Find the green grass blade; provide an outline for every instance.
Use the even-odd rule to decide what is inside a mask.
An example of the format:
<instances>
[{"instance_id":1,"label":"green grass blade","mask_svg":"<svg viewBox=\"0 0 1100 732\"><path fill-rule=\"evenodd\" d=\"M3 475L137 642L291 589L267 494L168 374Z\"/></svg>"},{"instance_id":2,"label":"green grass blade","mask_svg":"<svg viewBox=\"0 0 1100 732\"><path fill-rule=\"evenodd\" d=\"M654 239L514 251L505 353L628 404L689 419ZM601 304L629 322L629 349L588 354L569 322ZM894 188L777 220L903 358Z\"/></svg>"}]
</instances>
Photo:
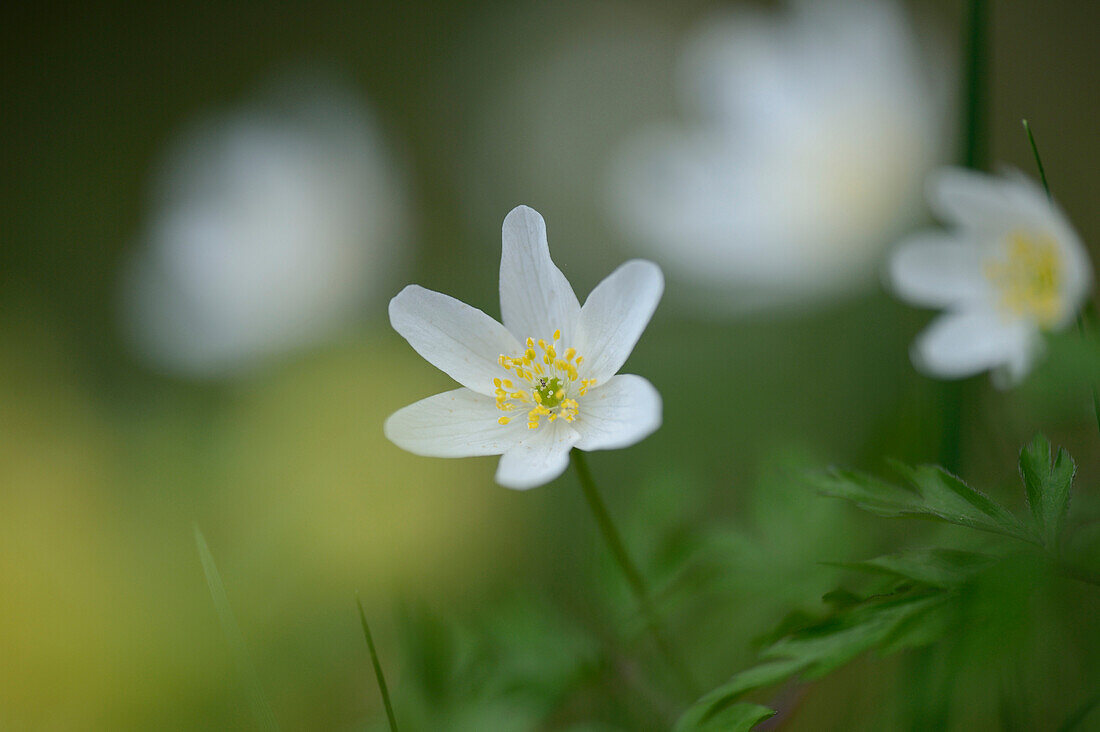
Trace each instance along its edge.
<instances>
[{"instance_id":1,"label":"green grass blade","mask_svg":"<svg viewBox=\"0 0 1100 732\"><path fill-rule=\"evenodd\" d=\"M369 651L376 678L387 716L391 732L397 732L397 724L384 675L361 600L358 596L356 599L358 607L363 630Z\"/></svg>"},{"instance_id":2,"label":"green grass blade","mask_svg":"<svg viewBox=\"0 0 1100 732\"><path fill-rule=\"evenodd\" d=\"M248 687L250 704L258 727L262 730L278 730L278 724L265 696L247 650L245 642L229 603L222 580L203 534L196 524L194 528L195 540L206 579L221 626L231 649L240 674Z\"/></svg>"},{"instance_id":3,"label":"green grass blade","mask_svg":"<svg viewBox=\"0 0 1100 732\"><path fill-rule=\"evenodd\" d=\"M1042 161L1029 123L1027 119L1023 119L1022 123L1035 159L1042 184L1048 198L1052 198L1051 192Z\"/></svg>"}]
</instances>

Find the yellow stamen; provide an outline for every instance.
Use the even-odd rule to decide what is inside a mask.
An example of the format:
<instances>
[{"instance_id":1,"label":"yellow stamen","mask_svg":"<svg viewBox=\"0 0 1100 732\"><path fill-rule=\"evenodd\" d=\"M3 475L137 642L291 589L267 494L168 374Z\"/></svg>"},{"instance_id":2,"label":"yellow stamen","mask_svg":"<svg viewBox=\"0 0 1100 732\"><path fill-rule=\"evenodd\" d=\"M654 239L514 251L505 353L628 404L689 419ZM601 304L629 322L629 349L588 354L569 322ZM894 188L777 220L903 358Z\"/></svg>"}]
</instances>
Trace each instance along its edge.
<instances>
[{"instance_id":1,"label":"yellow stamen","mask_svg":"<svg viewBox=\"0 0 1100 732\"><path fill-rule=\"evenodd\" d=\"M1008 236L1005 248L1005 258L991 261L986 264L985 275L999 292L1001 310L1012 315L1031 318L1042 327L1047 328L1056 325L1064 309L1061 292L1063 273L1063 264L1057 243L1051 236L1025 231L1015 231Z\"/></svg>"},{"instance_id":2,"label":"yellow stamen","mask_svg":"<svg viewBox=\"0 0 1100 732\"><path fill-rule=\"evenodd\" d=\"M554 329L552 342L532 337L524 339L525 348L520 356L501 354L498 360L502 368L515 374L516 381L500 377L493 377L495 401L498 409L507 413L522 405L526 410L528 429L538 429L543 416L551 423L561 419L572 423L578 418L580 407L575 397L584 395L595 383L595 379L580 379L578 368L583 361L574 347L566 347L561 358L556 350L562 333L559 329ZM512 418L506 414L497 419L501 425L507 425ZM578 387L572 386L579 380Z\"/></svg>"}]
</instances>

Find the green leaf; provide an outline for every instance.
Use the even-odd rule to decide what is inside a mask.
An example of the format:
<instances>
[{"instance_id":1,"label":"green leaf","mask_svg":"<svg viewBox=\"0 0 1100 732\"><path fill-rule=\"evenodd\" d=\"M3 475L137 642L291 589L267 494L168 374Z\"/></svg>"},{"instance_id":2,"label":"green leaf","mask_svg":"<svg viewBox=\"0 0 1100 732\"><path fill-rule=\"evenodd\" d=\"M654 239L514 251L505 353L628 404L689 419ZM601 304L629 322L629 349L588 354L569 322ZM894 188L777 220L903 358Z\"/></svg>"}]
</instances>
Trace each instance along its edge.
<instances>
[{"instance_id":1,"label":"green leaf","mask_svg":"<svg viewBox=\"0 0 1100 732\"><path fill-rule=\"evenodd\" d=\"M856 656L888 640L901 624L926 612L944 601L944 592L920 592L873 599L865 604L825 620L818 624L780 640L764 651L763 657L775 659L784 658L798 661L804 677L810 679L822 676L849 661Z\"/></svg>"},{"instance_id":2,"label":"green leaf","mask_svg":"<svg viewBox=\"0 0 1100 732\"><path fill-rule=\"evenodd\" d=\"M945 589L957 587L994 562L995 558L988 555L966 551L938 548L933 548L892 554L858 562L836 563L836 565L859 571L886 575Z\"/></svg>"},{"instance_id":3,"label":"green leaf","mask_svg":"<svg viewBox=\"0 0 1100 732\"><path fill-rule=\"evenodd\" d=\"M1057 542L1068 507L1070 490L1076 469L1075 463L1064 449L1060 449L1052 464L1050 442L1040 434L1021 451L1019 465L1030 509L1039 533L1049 545Z\"/></svg>"},{"instance_id":4,"label":"green leaf","mask_svg":"<svg viewBox=\"0 0 1100 732\"><path fill-rule=\"evenodd\" d=\"M950 473L936 466L922 466L914 468L895 463L894 467L911 483L912 488L903 488L855 471L833 469L811 480L823 494L852 501L864 509L885 517L900 517L911 516L931 518L988 532L997 533L1033 543L1038 543L1033 533L1010 512Z\"/></svg>"},{"instance_id":5,"label":"green leaf","mask_svg":"<svg viewBox=\"0 0 1100 732\"><path fill-rule=\"evenodd\" d=\"M730 680L704 695L681 716L675 727L675 732L686 732L690 730L707 729L704 725L735 703L737 698L751 690L776 684L789 678L800 671L803 664L793 659L768 661L736 674Z\"/></svg>"},{"instance_id":6,"label":"green leaf","mask_svg":"<svg viewBox=\"0 0 1100 732\"><path fill-rule=\"evenodd\" d=\"M752 703L743 702L733 704L720 710L709 716L703 721L698 721L689 717L690 712L682 716L675 727L676 732L747 732L761 722L775 715L776 711L768 707Z\"/></svg>"},{"instance_id":7,"label":"green leaf","mask_svg":"<svg viewBox=\"0 0 1100 732\"><path fill-rule=\"evenodd\" d=\"M790 633L773 644L762 653L763 662L736 675L698 700L680 719L675 730L695 730L735 703L739 697L750 691L782 682L797 674L807 679L819 678L871 648L894 650L934 641L946 627L935 611L943 606L948 596L946 592L927 587L868 599Z\"/></svg>"}]
</instances>

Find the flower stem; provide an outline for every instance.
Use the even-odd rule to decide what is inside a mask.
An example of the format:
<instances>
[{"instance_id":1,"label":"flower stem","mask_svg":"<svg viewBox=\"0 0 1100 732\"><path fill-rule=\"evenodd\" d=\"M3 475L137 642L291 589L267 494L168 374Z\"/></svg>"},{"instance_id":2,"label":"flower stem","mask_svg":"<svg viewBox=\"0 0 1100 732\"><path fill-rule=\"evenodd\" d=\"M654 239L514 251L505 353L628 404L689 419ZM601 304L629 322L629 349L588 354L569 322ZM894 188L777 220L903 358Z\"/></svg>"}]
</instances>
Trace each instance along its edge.
<instances>
[{"instance_id":1,"label":"flower stem","mask_svg":"<svg viewBox=\"0 0 1100 732\"><path fill-rule=\"evenodd\" d=\"M1048 198L1053 201L1052 195L1038 148L1029 123L1027 119L1023 119L1022 124L1026 133L1040 176L1041 181ZM1094 415L1096 419L1098 430L1100 430L1100 394L1095 384L1090 384L1092 396ZM1080 335L1083 339L1088 339L1088 331L1085 324L1083 314L1079 312L1076 318L1077 327Z\"/></svg>"},{"instance_id":2,"label":"flower stem","mask_svg":"<svg viewBox=\"0 0 1100 732\"><path fill-rule=\"evenodd\" d=\"M986 0L968 0L964 36L966 65L962 91L963 105L961 162L965 167L980 170L987 166L988 148L986 134L988 55L987 42L988 12Z\"/></svg>"},{"instance_id":3,"label":"flower stem","mask_svg":"<svg viewBox=\"0 0 1100 732\"><path fill-rule=\"evenodd\" d=\"M685 691L694 698L699 696L699 688L692 675L665 637L656 616L644 578L629 556L624 543L596 486L582 451L572 449L570 456L587 503L603 536L608 548L626 579L645 617L646 623L659 650L672 671L677 675Z\"/></svg>"},{"instance_id":4,"label":"flower stem","mask_svg":"<svg viewBox=\"0 0 1100 732\"><path fill-rule=\"evenodd\" d=\"M988 8L986 0L969 0L966 5L963 34L963 53L965 60L965 69L960 91L962 116L960 122L961 132L959 156L959 164L971 169L982 170L988 165L987 113L988 77ZM968 383L944 383L940 396L943 419L938 459L941 466L954 473L960 472L962 459L963 419L967 410L966 400Z\"/></svg>"},{"instance_id":5,"label":"flower stem","mask_svg":"<svg viewBox=\"0 0 1100 732\"><path fill-rule=\"evenodd\" d=\"M398 729L387 686L376 649L361 600L357 595L356 599L363 629L379 689L387 716L390 730L394 732Z\"/></svg>"}]
</instances>

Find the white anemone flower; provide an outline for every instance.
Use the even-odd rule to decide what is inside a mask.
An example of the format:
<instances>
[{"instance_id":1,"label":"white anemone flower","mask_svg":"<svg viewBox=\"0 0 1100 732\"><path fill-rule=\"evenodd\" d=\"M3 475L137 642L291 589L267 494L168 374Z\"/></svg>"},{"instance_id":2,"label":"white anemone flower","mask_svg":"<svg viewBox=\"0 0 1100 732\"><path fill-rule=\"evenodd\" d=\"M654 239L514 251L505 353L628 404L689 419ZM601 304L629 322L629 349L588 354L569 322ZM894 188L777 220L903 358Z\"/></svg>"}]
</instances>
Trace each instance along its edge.
<instances>
[{"instance_id":1,"label":"white anemone flower","mask_svg":"<svg viewBox=\"0 0 1100 732\"><path fill-rule=\"evenodd\" d=\"M359 319L371 299L381 294L404 258L408 210L403 176L368 107L354 93L320 77L281 82L257 100L223 114L207 117L185 132L165 158L142 243L126 273L123 312L127 334L141 355L165 371L193 377L223 376L252 367L263 359L320 342Z\"/></svg>"},{"instance_id":2,"label":"white anemone flower","mask_svg":"<svg viewBox=\"0 0 1100 732\"><path fill-rule=\"evenodd\" d=\"M936 83L943 74L928 68L904 12L894 2L794 2L775 11L733 9L708 20L687 42L678 78L688 124L656 126L629 139L613 161L608 189L611 214L625 236L651 253L670 274L692 284L682 290L703 312L749 312L830 298L872 287L882 252L920 213L922 179L934 166L941 150L944 100Z\"/></svg>"},{"instance_id":3,"label":"white anemone flower","mask_svg":"<svg viewBox=\"0 0 1100 732\"><path fill-rule=\"evenodd\" d=\"M950 167L935 174L929 179L928 198L934 213L953 228L945 232L921 232L903 241L892 255L887 272L888 285L902 299L919 306L945 308L946 312L914 341L911 358L918 369L931 376L956 379L991 370L995 385L1003 388L1017 383L1027 374L1043 346L1042 333L1062 330L1071 323L1089 293L1092 281L1091 265L1086 250L1066 217L1039 186L1019 173L999 177Z\"/></svg>"},{"instance_id":4,"label":"white anemone flower","mask_svg":"<svg viewBox=\"0 0 1100 732\"><path fill-rule=\"evenodd\" d=\"M508 488L527 489L549 482L565 470L572 447L587 451L628 447L652 433L661 423L661 398L652 384L640 376L618 373L652 316L663 291L663 275L655 263L639 260L627 261L602 281L581 306L567 279L551 260L543 218L531 208L519 205L504 220L499 284L503 325L481 311L451 297L411 284L389 303L392 327L423 357L463 386L428 398L397 411L384 424L385 435L397 445L418 455L441 457L501 455L495 481Z\"/></svg>"}]
</instances>

